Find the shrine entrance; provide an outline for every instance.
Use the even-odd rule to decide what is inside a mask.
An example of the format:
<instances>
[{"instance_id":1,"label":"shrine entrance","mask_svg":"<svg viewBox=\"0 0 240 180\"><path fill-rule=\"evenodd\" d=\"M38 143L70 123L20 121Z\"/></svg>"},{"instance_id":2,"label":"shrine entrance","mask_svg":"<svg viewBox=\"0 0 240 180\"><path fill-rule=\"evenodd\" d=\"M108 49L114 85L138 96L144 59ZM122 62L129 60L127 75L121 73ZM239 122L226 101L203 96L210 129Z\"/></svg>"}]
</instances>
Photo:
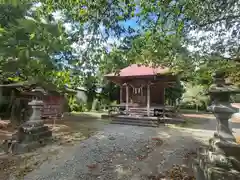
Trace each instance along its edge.
<instances>
[{"instance_id":1,"label":"shrine entrance","mask_svg":"<svg viewBox=\"0 0 240 180\"><path fill-rule=\"evenodd\" d=\"M139 106L146 106L147 104L146 87L146 82L142 80L134 80L136 81L129 82L129 86L131 91L131 97L130 95L131 101L131 103L134 103L138 105Z\"/></svg>"},{"instance_id":2,"label":"shrine entrance","mask_svg":"<svg viewBox=\"0 0 240 180\"><path fill-rule=\"evenodd\" d=\"M144 87L137 88L133 87L132 90L133 91L132 96L133 102L134 102L140 105L140 106L144 106L145 105L146 107L146 95L144 93Z\"/></svg>"},{"instance_id":3,"label":"shrine entrance","mask_svg":"<svg viewBox=\"0 0 240 180\"><path fill-rule=\"evenodd\" d=\"M164 74L170 70L167 68L154 68L146 66L140 66L135 64L125 68L121 70L119 75L109 74L104 76L108 79L113 82L114 82L120 86L120 104L119 106L123 107L126 114L130 114L134 111L136 115L136 108L140 109L137 113L143 113L147 116L152 116L152 112L156 109L164 109L165 94L164 92L166 87L176 82L177 76L170 74Z\"/></svg>"}]
</instances>

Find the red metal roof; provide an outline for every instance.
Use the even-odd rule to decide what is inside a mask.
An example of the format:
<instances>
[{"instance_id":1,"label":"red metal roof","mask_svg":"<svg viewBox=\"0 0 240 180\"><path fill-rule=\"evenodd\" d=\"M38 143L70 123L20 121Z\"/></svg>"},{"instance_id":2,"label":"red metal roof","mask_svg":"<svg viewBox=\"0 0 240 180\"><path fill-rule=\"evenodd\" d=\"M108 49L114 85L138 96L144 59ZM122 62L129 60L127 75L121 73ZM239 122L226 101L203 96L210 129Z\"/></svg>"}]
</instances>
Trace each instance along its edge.
<instances>
[{"instance_id":1,"label":"red metal roof","mask_svg":"<svg viewBox=\"0 0 240 180\"><path fill-rule=\"evenodd\" d=\"M120 72L116 74L117 73L111 73L104 76L109 77L119 76L121 77L136 76L148 76L160 74L164 74L169 72L170 70L169 68L160 66L155 68L151 67L152 66L148 66L142 65L134 64L120 70Z\"/></svg>"}]
</instances>

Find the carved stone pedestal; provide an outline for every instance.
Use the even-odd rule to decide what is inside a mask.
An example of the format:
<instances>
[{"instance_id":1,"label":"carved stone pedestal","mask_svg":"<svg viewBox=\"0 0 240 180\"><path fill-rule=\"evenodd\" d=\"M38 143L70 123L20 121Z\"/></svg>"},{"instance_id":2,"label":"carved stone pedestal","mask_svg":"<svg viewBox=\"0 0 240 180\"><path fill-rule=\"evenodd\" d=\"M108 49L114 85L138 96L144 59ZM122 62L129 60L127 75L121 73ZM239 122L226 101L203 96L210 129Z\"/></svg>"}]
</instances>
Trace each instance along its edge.
<instances>
[{"instance_id":1,"label":"carved stone pedestal","mask_svg":"<svg viewBox=\"0 0 240 180\"><path fill-rule=\"evenodd\" d=\"M43 106L43 101L34 100L29 103L30 106L32 106L33 112L31 118L30 116L30 120L21 125L18 130L17 133L14 134L11 139L7 140L3 143L3 147L5 151L6 152L10 152L14 154L17 154L29 152L32 150L42 146L46 144L46 140L47 141L51 138L52 134L52 133L48 128L48 127L44 125L43 121L41 119L41 109Z\"/></svg>"},{"instance_id":2,"label":"carved stone pedestal","mask_svg":"<svg viewBox=\"0 0 240 180\"><path fill-rule=\"evenodd\" d=\"M240 178L240 145L233 143L229 143L222 140L218 137L215 134L215 138L210 139L209 146L207 147L203 147L199 149L197 159L194 159L193 165L194 173L195 171L195 176L197 180L239 180Z\"/></svg>"},{"instance_id":3,"label":"carved stone pedestal","mask_svg":"<svg viewBox=\"0 0 240 180\"><path fill-rule=\"evenodd\" d=\"M225 83L224 78L222 73L219 74L216 74L214 78L215 82L210 88L209 92L211 97L213 101L211 106L208 109L215 115L217 122L217 128L213 138L209 139L209 144L207 147L203 147L199 149L197 159L194 159L193 166L195 176L197 180L240 180L240 145L236 143L236 139L235 139L229 126L228 120L231 118L232 114L236 113L238 110L230 105L230 95L233 93L238 93L239 90L230 86Z\"/></svg>"}]
</instances>

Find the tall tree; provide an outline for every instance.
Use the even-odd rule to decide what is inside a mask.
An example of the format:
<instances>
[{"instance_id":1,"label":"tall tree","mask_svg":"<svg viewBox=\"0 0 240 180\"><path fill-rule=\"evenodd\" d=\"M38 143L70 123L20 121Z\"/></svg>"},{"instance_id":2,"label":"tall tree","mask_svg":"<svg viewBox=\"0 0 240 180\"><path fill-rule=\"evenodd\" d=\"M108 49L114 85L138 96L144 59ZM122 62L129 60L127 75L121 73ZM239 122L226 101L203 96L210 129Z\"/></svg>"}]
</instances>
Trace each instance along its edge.
<instances>
[{"instance_id":1,"label":"tall tree","mask_svg":"<svg viewBox=\"0 0 240 180\"><path fill-rule=\"evenodd\" d=\"M239 61L239 57L240 23L240 2L237 0L221 0L217 1L211 0L203 1L197 0L192 1L188 1L185 11L185 15L189 20L189 25L187 28L188 32L192 31L188 37L189 42L193 43L197 49L201 51L201 54L214 54L219 56L225 60L234 60Z\"/></svg>"},{"instance_id":2,"label":"tall tree","mask_svg":"<svg viewBox=\"0 0 240 180\"><path fill-rule=\"evenodd\" d=\"M47 73L53 69L57 69L59 65L55 57L63 51L68 50L70 45L67 41L63 26L61 24L57 24L48 16L38 15L38 10L33 8L33 4L25 2L13 4L11 3L1 3L0 6L1 11L0 14L1 19L0 22L0 39L1 43L0 48L0 62L2 74L2 78L13 77L24 79L24 80L34 78L47 79Z\"/></svg>"}]
</instances>

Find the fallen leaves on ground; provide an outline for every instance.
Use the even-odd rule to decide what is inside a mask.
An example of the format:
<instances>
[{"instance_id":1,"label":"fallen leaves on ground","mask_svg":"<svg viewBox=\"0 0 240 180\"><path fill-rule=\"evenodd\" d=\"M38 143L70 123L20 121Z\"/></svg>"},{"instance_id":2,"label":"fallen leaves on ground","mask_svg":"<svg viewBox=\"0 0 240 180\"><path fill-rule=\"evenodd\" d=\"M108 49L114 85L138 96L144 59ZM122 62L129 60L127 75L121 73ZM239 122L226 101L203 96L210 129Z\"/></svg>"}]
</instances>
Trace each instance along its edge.
<instances>
[{"instance_id":1,"label":"fallen leaves on ground","mask_svg":"<svg viewBox=\"0 0 240 180\"><path fill-rule=\"evenodd\" d=\"M157 146L161 146L163 144L163 140L161 138L157 137L153 137L152 140L155 141Z\"/></svg>"},{"instance_id":2,"label":"fallen leaves on ground","mask_svg":"<svg viewBox=\"0 0 240 180\"><path fill-rule=\"evenodd\" d=\"M0 129L7 129L7 128L9 125L9 121L6 121L0 120Z\"/></svg>"},{"instance_id":3,"label":"fallen leaves on ground","mask_svg":"<svg viewBox=\"0 0 240 180\"><path fill-rule=\"evenodd\" d=\"M52 145L57 148L52 150L52 146L47 146L43 147L44 150L41 148L31 153L28 153L20 155L8 155L0 156L0 179L2 180L6 180L10 178L10 174L20 179L22 179L24 176L38 167L44 162L54 157L54 155L57 155L58 153L59 148L64 145L71 145L75 144L75 142L84 140L85 139L94 134L95 130L89 128L84 131L79 130L79 132L75 131L71 131L71 129L70 128L66 128L66 126L55 126L55 128L53 128L53 138Z\"/></svg>"},{"instance_id":4,"label":"fallen leaves on ground","mask_svg":"<svg viewBox=\"0 0 240 180\"><path fill-rule=\"evenodd\" d=\"M73 142L85 140L88 137L84 136L81 132L66 132L62 133L54 134L54 141L58 143L60 145L69 145L69 144L73 145L75 143Z\"/></svg>"},{"instance_id":5,"label":"fallen leaves on ground","mask_svg":"<svg viewBox=\"0 0 240 180\"><path fill-rule=\"evenodd\" d=\"M231 117L231 122L239 123L240 121L240 113L236 113L232 115L234 116Z\"/></svg>"},{"instance_id":6,"label":"fallen leaves on ground","mask_svg":"<svg viewBox=\"0 0 240 180\"><path fill-rule=\"evenodd\" d=\"M9 179L9 174L11 174L11 172L16 170L17 166L16 167L18 160L19 162L19 158L14 157L16 158L9 157L6 155L2 156L0 158L0 179L5 180L5 179Z\"/></svg>"},{"instance_id":7,"label":"fallen leaves on ground","mask_svg":"<svg viewBox=\"0 0 240 180\"><path fill-rule=\"evenodd\" d=\"M45 147L46 150L41 151L41 150L35 152L23 154L21 155L16 155L6 154L2 156L0 156L0 179L2 180L6 180L10 178L10 175L14 176L20 179L21 179L27 174L38 167L44 162L54 155L58 154L58 149L53 149Z\"/></svg>"},{"instance_id":8,"label":"fallen leaves on ground","mask_svg":"<svg viewBox=\"0 0 240 180\"><path fill-rule=\"evenodd\" d=\"M145 159L146 157L147 159L147 155L139 155L138 157L137 155L137 160L141 160L140 161Z\"/></svg>"},{"instance_id":9,"label":"fallen leaves on ground","mask_svg":"<svg viewBox=\"0 0 240 180\"><path fill-rule=\"evenodd\" d=\"M154 151L154 147L159 146L163 144L163 140L161 138L157 137L153 137L151 142L150 140L149 143L146 143L141 150L141 154L140 154L135 158L140 161L141 161L147 158L149 154L153 151Z\"/></svg>"},{"instance_id":10,"label":"fallen leaves on ground","mask_svg":"<svg viewBox=\"0 0 240 180\"><path fill-rule=\"evenodd\" d=\"M166 177L172 180L195 180L195 177L191 176L186 172L182 166L178 165L174 165L170 170L166 172Z\"/></svg>"},{"instance_id":11,"label":"fallen leaves on ground","mask_svg":"<svg viewBox=\"0 0 240 180\"><path fill-rule=\"evenodd\" d=\"M152 140L157 141L162 141L162 139L158 137L153 137Z\"/></svg>"},{"instance_id":12,"label":"fallen leaves on ground","mask_svg":"<svg viewBox=\"0 0 240 180\"><path fill-rule=\"evenodd\" d=\"M97 168L97 164L91 164L89 165L86 166L91 170Z\"/></svg>"},{"instance_id":13,"label":"fallen leaves on ground","mask_svg":"<svg viewBox=\"0 0 240 180\"><path fill-rule=\"evenodd\" d=\"M164 180L165 179L165 175L161 174L159 174L155 176L153 175L149 175L148 178L150 180Z\"/></svg>"},{"instance_id":14,"label":"fallen leaves on ground","mask_svg":"<svg viewBox=\"0 0 240 180\"><path fill-rule=\"evenodd\" d=\"M165 179L172 180L196 180L196 178L195 177L190 175L186 172L182 166L178 165L174 165L170 170L165 172L164 174L152 175L148 176L148 179L151 180L167 180Z\"/></svg>"},{"instance_id":15,"label":"fallen leaves on ground","mask_svg":"<svg viewBox=\"0 0 240 180\"><path fill-rule=\"evenodd\" d=\"M239 145L240 143L240 136L237 136L236 139L236 141Z\"/></svg>"}]
</instances>

